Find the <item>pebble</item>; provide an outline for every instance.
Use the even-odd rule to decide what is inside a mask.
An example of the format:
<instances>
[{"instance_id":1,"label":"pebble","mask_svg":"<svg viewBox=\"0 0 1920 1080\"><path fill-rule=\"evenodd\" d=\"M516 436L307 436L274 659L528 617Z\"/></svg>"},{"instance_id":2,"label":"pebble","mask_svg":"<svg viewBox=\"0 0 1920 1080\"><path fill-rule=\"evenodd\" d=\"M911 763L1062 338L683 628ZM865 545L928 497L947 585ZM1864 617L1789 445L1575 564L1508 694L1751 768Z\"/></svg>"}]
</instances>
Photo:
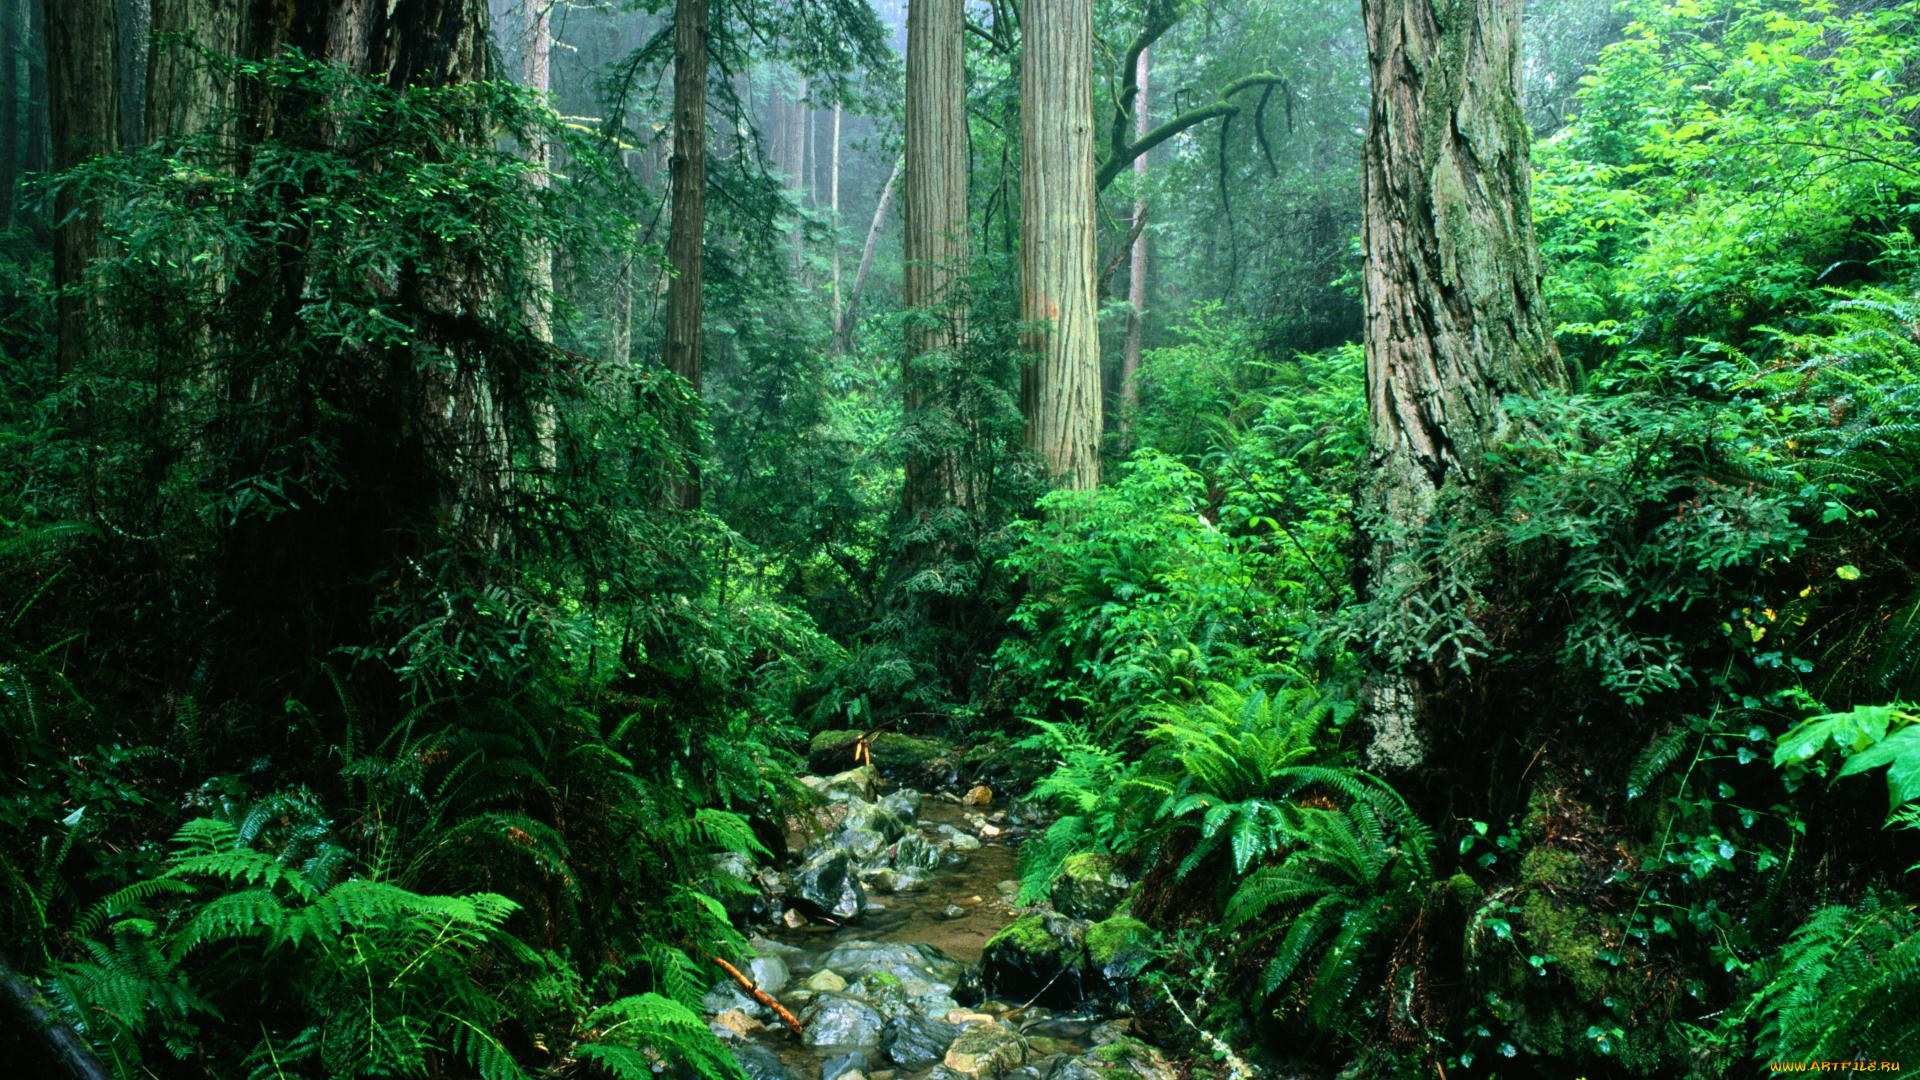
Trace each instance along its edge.
<instances>
[{"instance_id":1,"label":"pebble","mask_svg":"<svg viewBox=\"0 0 1920 1080\"><path fill-rule=\"evenodd\" d=\"M804 985L809 989L818 992L828 992L837 993L845 990L848 985L847 980L832 970L828 969L816 973L807 980Z\"/></svg>"},{"instance_id":2,"label":"pebble","mask_svg":"<svg viewBox=\"0 0 1920 1080\"><path fill-rule=\"evenodd\" d=\"M966 913L965 909L955 904L950 903L941 912L943 918L950 919L956 919L964 917Z\"/></svg>"},{"instance_id":3,"label":"pebble","mask_svg":"<svg viewBox=\"0 0 1920 1080\"><path fill-rule=\"evenodd\" d=\"M965 804L973 806L986 806L992 803L994 796L992 789L985 785L977 785L968 791L962 800Z\"/></svg>"},{"instance_id":4,"label":"pebble","mask_svg":"<svg viewBox=\"0 0 1920 1080\"><path fill-rule=\"evenodd\" d=\"M995 825L988 823L983 823L979 828L979 835L984 839L992 839L1000 837L1005 830Z\"/></svg>"},{"instance_id":5,"label":"pebble","mask_svg":"<svg viewBox=\"0 0 1920 1080\"><path fill-rule=\"evenodd\" d=\"M806 917L795 909L789 909L782 915L782 922L789 930L797 930L806 926L808 921Z\"/></svg>"},{"instance_id":6,"label":"pebble","mask_svg":"<svg viewBox=\"0 0 1920 1080\"><path fill-rule=\"evenodd\" d=\"M744 1036L765 1030L765 1025L738 1009L729 1009L713 1017L715 1023L738 1035Z\"/></svg>"}]
</instances>

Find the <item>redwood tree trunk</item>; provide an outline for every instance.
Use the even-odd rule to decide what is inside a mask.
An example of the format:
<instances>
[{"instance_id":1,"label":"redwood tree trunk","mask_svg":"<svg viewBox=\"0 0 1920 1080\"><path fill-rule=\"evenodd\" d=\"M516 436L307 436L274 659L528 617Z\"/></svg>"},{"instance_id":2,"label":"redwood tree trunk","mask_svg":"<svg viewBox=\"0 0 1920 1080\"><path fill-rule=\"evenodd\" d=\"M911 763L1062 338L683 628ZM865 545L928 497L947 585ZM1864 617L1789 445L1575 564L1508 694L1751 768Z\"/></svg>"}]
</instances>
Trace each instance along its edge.
<instances>
[{"instance_id":1,"label":"redwood tree trunk","mask_svg":"<svg viewBox=\"0 0 1920 1080\"><path fill-rule=\"evenodd\" d=\"M60 172L96 156L116 152L120 141L117 0L48 0L46 24L52 167ZM62 374L73 372L99 344L102 325L96 306L77 291L85 279L86 265L100 254L103 236L96 211L85 207L71 186L62 188L56 200L53 263L55 287L61 291L57 301L58 348L57 365Z\"/></svg>"},{"instance_id":2,"label":"redwood tree trunk","mask_svg":"<svg viewBox=\"0 0 1920 1080\"><path fill-rule=\"evenodd\" d=\"M668 250L670 276L666 298L663 357L668 370L686 380L698 401L701 384L702 361L701 342L706 171L705 104L708 60L709 0L677 0L675 8L673 150L669 162L671 205ZM674 503L685 510L700 506L700 480L691 425L683 425L678 432L678 449L687 464L672 481Z\"/></svg>"},{"instance_id":3,"label":"redwood tree trunk","mask_svg":"<svg viewBox=\"0 0 1920 1080\"><path fill-rule=\"evenodd\" d=\"M864 244L862 254L836 335L834 348L837 355L851 352L853 335L857 325L860 302L877 250L877 243L895 196L903 166L903 159L897 159L879 195Z\"/></svg>"},{"instance_id":4,"label":"redwood tree trunk","mask_svg":"<svg viewBox=\"0 0 1920 1080\"><path fill-rule=\"evenodd\" d=\"M1024 338L1034 362L1023 374L1022 396L1026 441L1056 483L1081 490L1097 487L1100 475L1099 444L1102 431L1102 387L1095 304L1094 161L1091 79L1091 9L1089 0L1025 0L1022 22L1021 101L1022 172L1021 317L1032 329Z\"/></svg>"},{"instance_id":5,"label":"redwood tree trunk","mask_svg":"<svg viewBox=\"0 0 1920 1080\"><path fill-rule=\"evenodd\" d=\"M923 359L958 352L964 339L966 310L957 289L964 280L968 259L968 177L964 55L964 0L913 0L908 13L905 151L903 161L904 203L904 307L921 315L909 328L902 378L905 411L912 418L941 390ZM908 455L902 494L909 515L943 505L967 505L971 500L952 447L936 450L913 440L916 449Z\"/></svg>"},{"instance_id":6,"label":"redwood tree trunk","mask_svg":"<svg viewBox=\"0 0 1920 1080\"><path fill-rule=\"evenodd\" d=\"M1512 430L1503 398L1537 394L1566 383L1541 296L1541 271L1530 215L1528 133L1520 107L1520 0L1365 0L1373 92L1364 171L1366 357L1371 453L1361 510L1371 544L1364 586L1385 611L1374 653L1383 668L1368 692L1367 710L1376 730L1369 756L1375 766L1404 769L1419 764L1430 739L1424 714L1441 695L1449 667L1466 656L1431 657L1435 605L1446 605L1418 554L1423 532L1457 493L1467 505L1487 499L1485 458ZM1442 622L1465 620L1470 612L1441 612Z\"/></svg>"},{"instance_id":7,"label":"redwood tree trunk","mask_svg":"<svg viewBox=\"0 0 1920 1080\"><path fill-rule=\"evenodd\" d=\"M1143 227L1147 212L1145 193L1149 157L1143 153L1133 159L1135 191L1132 227L1134 239L1130 256L1128 323L1121 364L1121 408L1120 431L1130 430L1132 416L1138 405L1137 376L1143 352L1148 263L1147 240ZM1135 76L1135 139L1144 139L1150 130L1149 111L1150 48L1140 50Z\"/></svg>"}]
</instances>

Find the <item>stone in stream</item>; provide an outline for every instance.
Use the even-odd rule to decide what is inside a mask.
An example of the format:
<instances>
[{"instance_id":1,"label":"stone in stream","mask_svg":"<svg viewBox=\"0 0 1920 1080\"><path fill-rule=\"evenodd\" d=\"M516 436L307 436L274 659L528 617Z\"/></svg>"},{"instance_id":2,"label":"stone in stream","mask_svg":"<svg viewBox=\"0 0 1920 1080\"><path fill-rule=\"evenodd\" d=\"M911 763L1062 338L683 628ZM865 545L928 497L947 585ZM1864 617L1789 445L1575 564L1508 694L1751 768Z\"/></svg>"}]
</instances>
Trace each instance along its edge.
<instances>
[{"instance_id":1,"label":"stone in stream","mask_svg":"<svg viewBox=\"0 0 1920 1080\"><path fill-rule=\"evenodd\" d=\"M871 863L878 859L896 842L906 834L906 825L896 814L880 805L866 802L853 802L847 814L833 835L833 843L849 851L861 863Z\"/></svg>"},{"instance_id":2,"label":"stone in stream","mask_svg":"<svg viewBox=\"0 0 1920 1080\"><path fill-rule=\"evenodd\" d=\"M1089 961L1107 983L1117 986L1138 976L1152 960L1150 948L1154 938L1153 931L1145 923L1122 914L1092 924L1086 929L1085 940Z\"/></svg>"},{"instance_id":3,"label":"stone in stream","mask_svg":"<svg viewBox=\"0 0 1920 1080\"><path fill-rule=\"evenodd\" d=\"M772 1011L746 994L730 978L717 981L702 998L702 1012L717 1016L736 1011L754 1019L765 1020L772 1016Z\"/></svg>"},{"instance_id":4,"label":"stone in stream","mask_svg":"<svg viewBox=\"0 0 1920 1080\"><path fill-rule=\"evenodd\" d=\"M920 792L906 787L887 794L879 801L882 806L904 821L916 820L922 799Z\"/></svg>"},{"instance_id":5,"label":"stone in stream","mask_svg":"<svg viewBox=\"0 0 1920 1080\"><path fill-rule=\"evenodd\" d=\"M990 805L995 797L991 788L985 785L976 785L967 792L962 801L965 805L982 807Z\"/></svg>"},{"instance_id":6,"label":"stone in stream","mask_svg":"<svg viewBox=\"0 0 1920 1080\"><path fill-rule=\"evenodd\" d=\"M941 1062L961 1031L960 1026L937 1019L915 1014L888 1021L882 1035L881 1048L886 1057L903 1070L916 1071Z\"/></svg>"},{"instance_id":7,"label":"stone in stream","mask_svg":"<svg viewBox=\"0 0 1920 1080\"><path fill-rule=\"evenodd\" d=\"M1087 923L1050 912L1036 912L1009 924L985 944L979 970L984 992L1017 1001L1036 1000L1047 1005L1071 1005L1084 998L1083 977L1088 966L1085 942Z\"/></svg>"},{"instance_id":8,"label":"stone in stream","mask_svg":"<svg viewBox=\"0 0 1920 1080\"><path fill-rule=\"evenodd\" d=\"M729 1009L715 1016L709 1024L714 1033L724 1039L737 1039L766 1030L766 1025L737 1009Z\"/></svg>"},{"instance_id":9,"label":"stone in stream","mask_svg":"<svg viewBox=\"0 0 1920 1080\"><path fill-rule=\"evenodd\" d=\"M829 968L856 982L880 972L899 981L901 992L917 1011L938 1016L957 1004L952 997L955 987L966 970L966 965L930 945L919 943L910 945L855 941L838 945L815 961L816 966Z\"/></svg>"},{"instance_id":10,"label":"stone in stream","mask_svg":"<svg viewBox=\"0 0 1920 1080\"><path fill-rule=\"evenodd\" d=\"M838 801L855 800L868 801L872 799L877 779L874 769L869 766L862 766L826 777L819 789L829 800Z\"/></svg>"},{"instance_id":11,"label":"stone in stream","mask_svg":"<svg viewBox=\"0 0 1920 1080\"><path fill-rule=\"evenodd\" d=\"M976 837L951 825L942 824L935 827L935 831L952 850L964 852L978 850L983 843Z\"/></svg>"},{"instance_id":12,"label":"stone in stream","mask_svg":"<svg viewBox=\"0 0 1920 1080\"><path fill-rule=\"evenodd\" d=\"M796 1080L792 1074L773 1051L751 1043L740 1043L729 1046L749 1080Z\"/></svg>"},{"instance_id":13,"label":"stone in stream","mask_svg":"<svg viewBox=\"0 0 1920 1080\"><path fill-rule=\"evenodd\" d=\"M861 872L861 877L864 884L875 890L886 893L903 894L924 891L930 882L922 872L910 868L898 869L883 868Z\"/></svg>"},{"instance_id":14,"label":"stone in stream","mask_svg":"<svg viewBox=\"0 0 1920 1080\"><path fill-rule=\"evenodd\" d=\"M891 861L896 868L931 871L940 864L941 852L917 831L909 831L895 844L891 852Z\"/></svg>"},{"instance_id":15,"label":"stone in stream","mask_svg":"<svg viewBox=\"0 0 1920 1080\"><path fill-rule=\"evenodd\" d=\"M801 1016L805 1044L811 1046L844 1046L871 1047L878 1044L884 1025L883 1015L866 1002L844 994L823 993L818 995Z\"/></svg>"},{"instance_id":16,"label":"stone in stream","mask_svg":"<svg viewBox=\"0 0 1920 1080\"><path fill-rule=\"evenodd\" d=\"M787 984L790 978L789 967L780 956L759 956L750 961L747 973L759 989L770 995L777 995Z\"/></svg>"},{"instance_id":17,"label":"stone in stream","mask_svg":"<svg viewBox=\"0 0 1920 1080\"><path fill-rule=\"evenodd\" d=\"M851 1077L861 1075L872 1066L872 1053L866 1048L857 1048L828 1059L821 1066L820 1080L850 1080Z\"/></svg>"},{"instance_id":18,"label":"stone in stream","mask_svg":"<svg viewBox=\"0 0 1920 1080\"><path fill-rule=\"evenodd\" d=\"M1126 897L1132 883L1115 868L1112 857L1104 854L1084 853L1068 857L1061 865L1051 885L1050 894L1055 910L1070 917L1098 920L1109 917Z\"/></svg>"},{"instance_id":19,"label":"stone in stream","mask_svg":"<svg viewBox=\"0 0 1920 1080\"><path fill-rule=\"evenodd\" d=\"M817 972L805 981L805 987L810 991L835 993L843 991L848 987L847 980L829 968Z\"/></svg>"},{"instance_id":20,"label":"stone in stream","mask_svg":"<svg viewBox=\"0 0 1920 1080\"><path fill-rule=\"evenodd\" d=\"M1007 1024L993 1023L972 1026L960 1033L946 1052L943 1062L944 1067L970 1080L993 1080L1023 1064L1027 1056L1026 1040Z\"/></svg>"},{"instance_id":21,"label":"stone in stream","mask_svg":"<svg viewBox=\"0 0 1920 1080\"><path fill-rule=\"evenodd\" d=\"M813 854L793 876L794 893L791 898L797 907L843 921L856 918L866 909L866 896L854 871L853 856L844 848L828 846Z\"/></svg>"},{"instance_id":22,"label":"stone in stream","mask_svg":"<svg viewBox=\"0 0 1920 1080\"><path fill-rule=\"evenodd\" d=\"M949 903L941 912L941 917L949 920L963 918L967 914L966 910L958 905Z\"/></svg>"}]
</instances>

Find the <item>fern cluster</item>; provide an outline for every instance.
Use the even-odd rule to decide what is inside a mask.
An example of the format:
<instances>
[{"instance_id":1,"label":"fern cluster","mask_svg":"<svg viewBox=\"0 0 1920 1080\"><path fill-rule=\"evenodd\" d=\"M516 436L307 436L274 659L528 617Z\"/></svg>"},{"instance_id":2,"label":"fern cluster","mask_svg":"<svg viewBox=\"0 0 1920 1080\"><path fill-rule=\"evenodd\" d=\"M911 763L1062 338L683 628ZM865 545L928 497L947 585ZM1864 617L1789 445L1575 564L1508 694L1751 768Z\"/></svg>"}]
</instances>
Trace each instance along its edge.
<instances>
[{"instance_id":1,"label":"fern cluster","mask_svg":"<svg viewBox=\"0 0 1920 1080\"><path fill-rule=\"evenodd\" d=\"M1820 909L1790 937L1776 960L1770 963L1753 1003L1761 1021L1756 1060L1837 1060L1875 1049L1920 1046L1920 922L1909 903L1871 895L1856 905L1834 905Z\"/></svg>"}]
</instances>

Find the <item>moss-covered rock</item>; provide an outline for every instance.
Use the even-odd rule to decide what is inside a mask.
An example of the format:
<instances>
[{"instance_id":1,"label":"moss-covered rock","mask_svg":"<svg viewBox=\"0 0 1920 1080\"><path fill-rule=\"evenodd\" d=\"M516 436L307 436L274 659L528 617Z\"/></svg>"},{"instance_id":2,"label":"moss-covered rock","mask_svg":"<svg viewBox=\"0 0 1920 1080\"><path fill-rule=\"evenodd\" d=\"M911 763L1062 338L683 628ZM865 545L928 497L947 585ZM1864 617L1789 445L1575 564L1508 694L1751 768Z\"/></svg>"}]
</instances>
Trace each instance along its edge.
<instances>
[{"instance_id":1,"label":"moss-covered rock","mask_svg":"<svg viewBox=\"0 0 1920 1080\"><path fill-rule=\"evenodd\" d=\"M1071 856L1062 863L1050 888L1050 898L1056 910L1067 916L1097 920L1107 918L1126 899L1131 883L1116 867L1112 857L1104 854L1084 853Z\"/></svg>"},{"instance_id":2,"label":"moss-covered rock","mask_svg":"<svg viewBox=\"0 0 1920 1080\"><path fill-rule=\"evenodd\" d=\"M1152 960L1150 948L1155 936L1151 928L1139 920L1122 915L1094 923L1087 928L1085 939L1089 962L1108 983L1120 983L1135 978Z\"/></svg>"},{"instance_id":3,"label":"moss-covered rock","mask_svg":"<svg viewBox=\"0 0 1920 1080\"><path fill-rule=\"evenodd\" d=\"M1013 921L987 942L983 950L980 971L985 993L1014 1001L1038 1000L1044 1004L1060 1006L1075 1004L1085 997L1084 982L1089 966L1085 942L1087 923L1050 912L1037 912Z\"/></svg>"},{"instance_id":4,"label":"moss-covered rock","mask_svg":"<svg viewBox=\"0 0 1920 1080\"><path fill-rule=\"evenodd\" d=\"M867 746L872 764L888 775L925 772L933 762L951 756L951 748L939 740L893 732L882 732L873 736ZM832 729L819 732L809 741L808 766L813 772L827 774L851 768L860 763L857 754L859 741L866 732L850 729Z\"/></svg>"}]
</instances>

